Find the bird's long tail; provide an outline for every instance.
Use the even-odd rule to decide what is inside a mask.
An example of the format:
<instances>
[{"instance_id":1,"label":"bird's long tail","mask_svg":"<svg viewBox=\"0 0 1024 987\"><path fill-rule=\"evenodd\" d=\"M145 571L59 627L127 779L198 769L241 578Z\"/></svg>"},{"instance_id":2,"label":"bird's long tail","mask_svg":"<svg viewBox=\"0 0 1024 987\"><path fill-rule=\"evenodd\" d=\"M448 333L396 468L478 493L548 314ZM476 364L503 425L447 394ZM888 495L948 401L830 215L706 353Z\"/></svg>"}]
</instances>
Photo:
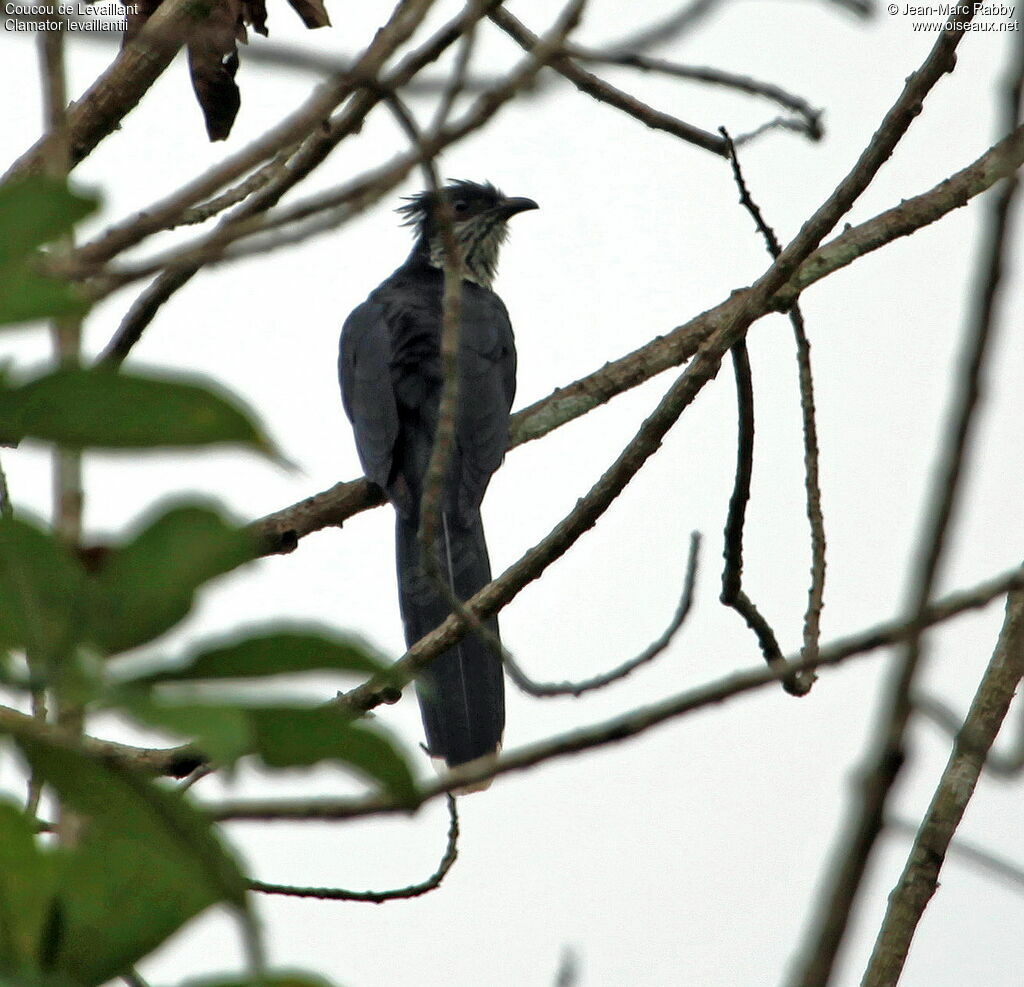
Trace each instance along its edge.
<instances>
[{"instance_id":1,"label":"bird's long tail","mask_svg":"<svg viewBox=\"0 0 1024 987\"><path fill-rule=\"evenodd\" d=\"M500 743L504 725L504 685L501 659L481 637L470 632L461 642L439 655L418 677L416 686L429 752L454 767L495 751ZM406 641L409 646L441 624L451 612L451 607L421 563L417 520L397 516L396 540L399 596ZM480 516L476 514L468 525L458 523L450 514L441 513L438 550L442 576L458 599L467 600L491 580L490 564ZM483 622L495 636L499 632L496 616Z\"/></svg>"}]
</instances>

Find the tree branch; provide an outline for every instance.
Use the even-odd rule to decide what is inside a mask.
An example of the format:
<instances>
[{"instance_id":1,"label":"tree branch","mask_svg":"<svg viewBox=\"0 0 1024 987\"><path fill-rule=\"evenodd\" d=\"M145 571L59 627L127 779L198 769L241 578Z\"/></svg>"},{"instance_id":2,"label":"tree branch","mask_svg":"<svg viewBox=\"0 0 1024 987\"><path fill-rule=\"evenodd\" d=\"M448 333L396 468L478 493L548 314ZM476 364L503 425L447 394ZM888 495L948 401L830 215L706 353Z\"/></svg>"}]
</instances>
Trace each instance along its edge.
<instances>
[{"instance_id":1,"label":"tree branch","mask_svg":"<svg viewBox=\"0 0 1024 987\"><path fill-rule=\"evenodd\" d=\"M769 300L769 310L786 310L804 289L860 257L947 215L1013 172L1024 163L1024 127L1019 128L958 173L928 191L844 233L815 251L800 267L792 279ZM512 415L510 431L510 449L544 435L692 357L704 341L727 319L735 303L735 296L629 353ZM341 483L252 523L260 541L261 555L292 551L302 537L331 526L339 526L348 518L385 502L383 496L363 478Z\"/></svg>"},{"instance_id":2,"label":"tree branch","mask_svg":"<svg viewBox=\"0 0 1024 987\"><path fill-rule=\"evenodd\" d=\"M421 787L412 803L377 794L352 799L242 800L224 802L208 807L213 819L321 821L387 813L409 813L433 799L464 786L479 784L498 776L527 769L544 762L627 739L677 717L777 682L781 674L793 674L834 664L905 640L918 629L906 622L888 622L822 648L815 659L792 656L780 671L764 667L738 672L604 722L502 754L496 763L461 767ZM958 613L983 606L1009 590L1024 586L1024 573L1016 569L971 590L946 597L931 607L925 619L928 626L947 620Z\"/></svg>"},{"instance_id":3,"label":"tree branch","mask_svg":"<svg viewBox=\"0 0 1024 987\"><path fill-rule=\"evenodd\" d=\"M67 107L67 144L70 169L78 164L106 137L117 129L121 121L138 103L142 97L173 59L191 27L207 15L208 7L191 0L165 0L148 20L136 39L120 51L113 62L81 98ZM0 182L41 171L55 141L61 140L56 134L47 133L12 165Z\"/></svg>"},{"instance_id":4,"label":"tree branch","mask_svg":"<svg viewBox=\"0 0 1024 987\"><path fill-rule=\"evenodd\" d=\"M809 945L795 982L810 987L821 987L829 981L868 862L882 825L889 796L906 758L905 735L913 711L912 690L924 653L921 631L910 635L892 672L859 791L859 799L848 822L821 911L814 919ZM994 328L994 310L1000 281L1008 216L1016 183L1009 181L998 198L983 248L981 271L985 287L976 304L965 333L963 369L954 384L953 407L940 443L939 460L932 482L923 527L911 573L906 612L914 624L927 607L939 574L950 523L957 501L964 460L973 430L974 416L983 383L983 370ZM1021 91L1019 85L1015 93L1013 116L1016 125Z\"/></svg>"},{"instance_id":5,"label":"tree branch","mask_svg":"<svg viewBox=\"0 0 1024 987\"><path fill-rule=\"evenodd\" d=\"M597 100L611 105L653 129L665 131L682 140L720 155L725 155L725 146L721 138L651 107L578 66L570 58L562 56L550 60L550 67L562 75L578 89ZM530 50L537 42L537 37L510 13L502 8L497 8L489 15L494 22L525 50Z\"/></svg>"},{"instance_id":6,"label":"tree branch","mask_svg":"<svg viewBox=\"0 0 1024 987\"><path fill-rule=\"evenodd\" d=\"M145 773L185 778L209 762L206 756L191 743L172 748L142 748L89 737L76 738L52 724L40 722L27 715L5 706L0 706L0 731L35 737L45 742L76 743L85 752L94 756L111 758ZM985 607L994 599L1016 589L1024 588L1024 571L1015 569L985 581L969 589L952 593L931 605L924 617L924 627L940 625L962 613ZM910 626L905 621L891 620L859 633L836 641L822 649L818 659L804 662L805 667L812 668L829 665L903 641L910 632ZM709 697L697 707L732 696L730 683L737 684L740 692L776 681L776 676L769 670L759 669L754 672L729 677L702 689ZM787 667L796 667L800 656L790 656ZM394 698L386 696L380 700L386 702Z\"/></svg>"},{"instance_id":7,"label":"tree branch","mask_svg":"<svg viewBox=\"0 0 1024 987\"><path fill-rule=\"evenodd\" d=\"M698 532L692 532L682 595L672 619L661 635L639 654L620 664L609 671L578 682L536 682L527 676L507 652L503 656L510 678L526 694L539 698L545 698L570 695L576 698L588 692L598 690L625 678L638 668L652 661L665 651L691 611L701 537Z\"/></svg>"},{"instance_id":8,"label":"tree branch","mask_svg":"<svg viewBox=\"0 0 1024 987\"><path fill-rule=\"evenodd\" d=\"M1017 687L1024 675L1024 593L1018 590L1009 596L1000 638L954 747L928 810L917 832L912 849L900 879L890 895L887 910L862 982L863 987L884 987L898 982L915 932L925 908L937 889L939 872L981 773L988 753L1003 722Z\"/></svg>"},{"instance_id":9,"label":"tree branch","mask_svg":"<svg viewBox=\"0 0 1024 987\"><path fill-rule=\"evenodd\" d=\"M379 891L351 891L339 888L319 887L302 887L268 883L254 880L250 882L250 888L258 892L277 895L339 901L355 901L377 903L418 897L437 889L454 865L458 857L457 846L460 833L458 815L455 796L447 794L447 805L450 819L445 851L437 868L431 876L421 882L402 888Z\"/></svg>"}]
</instances>

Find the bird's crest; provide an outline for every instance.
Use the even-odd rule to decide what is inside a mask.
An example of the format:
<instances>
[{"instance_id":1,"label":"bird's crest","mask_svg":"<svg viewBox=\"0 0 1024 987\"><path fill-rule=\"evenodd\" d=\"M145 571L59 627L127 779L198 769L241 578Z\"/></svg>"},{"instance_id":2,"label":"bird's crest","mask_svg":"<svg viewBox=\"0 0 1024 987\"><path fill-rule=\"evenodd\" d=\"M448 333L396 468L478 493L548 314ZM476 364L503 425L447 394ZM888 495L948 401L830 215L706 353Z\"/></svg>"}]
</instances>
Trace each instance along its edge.
<instances>
[{"instance_id":1,"label":"bird's crest","mask_svg":"<svg viewBox=\"0 0 1024 987\"><path fill-rule=\"evenodd\" d=\"M449 183L436 191L429 189L405 198L405 204L395 209L403 218L402 226L413 226L419 235L426 235L433 224L439 202L445 200L455 207L460 200L471 206L494 206L504 198L502 194L491 182L479 183L468 180L449 180Z\"/></svg>"}]
</instances>

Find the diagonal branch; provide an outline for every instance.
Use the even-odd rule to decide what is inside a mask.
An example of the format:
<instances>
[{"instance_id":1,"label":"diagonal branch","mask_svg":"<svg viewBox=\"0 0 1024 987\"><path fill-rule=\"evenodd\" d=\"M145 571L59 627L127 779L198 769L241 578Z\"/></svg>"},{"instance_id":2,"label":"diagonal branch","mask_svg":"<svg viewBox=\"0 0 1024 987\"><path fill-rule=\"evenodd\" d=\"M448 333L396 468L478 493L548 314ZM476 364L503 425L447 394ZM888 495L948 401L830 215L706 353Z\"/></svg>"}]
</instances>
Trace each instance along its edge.
<instances>
[{"instance_id":1,"label":"diagonal branch","mask_svg":"<svg viewBox=\"0 0 1024 987\"><path fill-rule=\"evenodd\" d=\"M847 231L814 252L784 287L769 300L767 310L787 310L804 289L862 256L941 218L1015 172L1024 162L1024 127L1017 129L967 167L928 191ZM728 318L737 301L736 295L628 354L610 362L594 372L517 412L511 420L510 448L541 437L661 373L690 359L703 342ZM254 522L263 554L292 551L302 537L331 526L339 526L353 515L384 503L382 495L363 478L341 483Z\"/></svg>"},{"instance_id":2,"label":"diagonal branch","mask_svg":"<svg viewBox=\"0 0 1024 987\"><path fill-rule=\"evenodd\" d=\"M206 15L206 8L190 0L166 0L157 9L135 39L120 51L113 62L81 98L68 106L66 139L70 169L81 162L101 141L115 130L171 62L192 26ZM56 134L47 133L12 165L0 182L41 171L55 143L62 139Z\"/></svg>"},{"instance_id":3,"label":"diagonal branch","mask_svg":"<svg viewBox=\"0 0 1024 987\"><path fill-rule=\"evenodd\" d=\"M916 834L913 846L900 880L890 894L887 910L862 982L863 987L882 987L898 982L915 932L926 907L937 888L940 869L983 769L986 758L1006 715L1015 692L1024 674L1024 593L1018 590L1008 597L1005 618L1000 638L961 730L928 810Z\"/></svg>"},{"instance_id":4,"label":"diagonal branch","mask_svg":"<svg viewBox=\"0 0 1024 987\"><path fill-rule=\"evenodd\" d=\"M800 964L796 982L809 987L819 987L829 981L870 856L882 826L889 797L906 757L906 732L913 712L912 693L925 651L921 632L910 635L892 672L867 759L857 804L853 807L820 912L814 919L807 953ZM975 428L975 413L984 381L984 369L995 327L995 316L1011 207L1017 182L1010 181L1000 191L984 241L980 266L983 285L966 328L961 372L954 383L949 421L940 440L939 459L934 473L909 584L907 606L908 619L914 624L927 608L936 584L957 500L965 459ZM1022 87L1019 75L1012 97L1012 126L1019 123Z\"/></svg>"},{"instance_id":5,"label":"diagonal branch","mask_svg":"<svg viewBox=\"0 0 1024 987\"><path fill-rule=\"evenodd\" d=\"M221 803L207 808L214 819L322 821L388 813L409 813L431 800L464 786L483 783L497 776L525 770L542 763L628 739L678 717L778 682L779 672L764 666L733 674L603 722L508 752L492 765L464 765L421 787L411 803L381 793L359 798L279 800L240 800ZM835 664L905 640L918 629L907 622L892 622L823 647L815 659L792 656L781 673L792 674ZM949 618L953 613L984 605L1009 590L1024 586L1024 575L1017 569L969 592L944 598L929 610L929 621Z\"/></svg>"},{"instance_id":6,"label":"diagonal branch","mask_svg":"<svg viewBox=\"0 0 1024 987\"><path fill-rule=\"evenodd\" d=\"M599 101L607 103L626 113L652 129L661 130L704 149L720 155L725 155L725 145L721 138L651 107L578 66L570 58L563 56L550 60L550 67L562 75L579 90ZM530 31L513 15L502 8L497 8L490 15L491 19L517 43L527 51L537 44L537 36Z\"/></svg>"},{"instance_id":7,"label":"diagonal branch","mask_svg":"<svg viewBox=\"0 0 1024 987\"><path fill-rule=\"evenodd\" d=\"M0 733L13 733L41 739L48 743L58 742L78 744L83 752L96 757L109 758L143 773L185 778L207 763L206 756L193 745L188 744L173 748L141 748L90 737L76 738L52 724L40 722L25 714L5 706L0 706ZM812 661L797 655L788 657L789 668L814 668L836 664L855 656L869 653L905 640L914 628L903 619L884 622L853 635L840 639L821 649L820 655ZM930 627L945 623L963 613L983 608L1009 591L1024 588L1024 572L1016 568L965 590L954 592L933 603L925 614L924 627ZM750 673L739 673L687 693L694 701L693 708L721 701L739 693L775 682L777 677L771 670L758 669ZM393 701L393 697L384 695L380 702Z\"/></svg>"}]
</instances>

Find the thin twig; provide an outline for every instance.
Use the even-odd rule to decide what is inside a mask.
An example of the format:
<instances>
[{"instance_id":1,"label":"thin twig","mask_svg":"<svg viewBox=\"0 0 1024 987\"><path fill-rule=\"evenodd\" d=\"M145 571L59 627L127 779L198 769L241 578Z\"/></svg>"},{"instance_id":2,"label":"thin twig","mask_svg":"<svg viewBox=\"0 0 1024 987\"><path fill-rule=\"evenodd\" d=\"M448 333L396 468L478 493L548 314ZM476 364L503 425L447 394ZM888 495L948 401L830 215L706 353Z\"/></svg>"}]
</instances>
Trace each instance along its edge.
<instances>
[{"instance_id":1,"label":"thin twig","mask_svg":"<svg viewBox=\"0 0 1024 987\"><path fill-rule=\"evenodd\" d=\"M826 545L819 478L819 462L815 408L809 344L799 303L795 300L788 314L796 336L804 447L806 510L810 526L812 555L811 582L808 592L808 604L804 619L804 649L806 654L813 655L820 641L820 620L823 603L826 566L825 549ZM733 142L725 128L719 130L727 142L735 181L740 193L740 201L750 214L763 238L769 254L776 259L783 249L774 232L767 223L747 187ZM796 685L800 694L807 693L813 684L814 678L812 674Z\"/></svg>"},{"instance_id":2,"label":"thin twig","mask_svg":"<svg viewBox=\"0 0 1024 987\"><path fill-rule=\"evenodd\" d=\"M459 95L466 90L469 66L476 41L479 21L485 14L487 5L481 0L472 0L471 4L474 17L466 26L457 51L455 64L434 113L429 129L436 132L442 129L447 124L450 114Z\"/></svg>"},{"instance_id":3,"label":"thin twig","mask_svg":"<svg viewBox=\"0 0 1024 987\"><path fill-rule=\"evenodd\" d=\"M54 725L37 721L23 713L0 705L0 731L24 735L48 743L73 744L86 756L111 760L143 773L183 778L207 762L206 756L191 744L169 749L140 748L90 737L74 738ZM915 628L901 619L879 623L868 629L833 642L821 649L817 660L812 662L794 654L787 659L789 668L815 668L837 664L850 658L876 651L904 641ZM1024 586L1024 572L1017 568L967 589L952 593L933 603L924 617L924 627L930 627L945 623L961 614L986 607L995 599ZM730 676L697 690L696 708L727 699L734 695L775 682L777 676L769 669L756 669L751 672ZM361 703L350 707L354 713L378 703ZM383 696L378 701L385 702L393 697Z\"/></svg>"},{"instance_id":4,"label":"thin twig","mask_svg":"<svg viewBox=\"0 0 1024 987\"><path fill-rule=\"evenodd\" d=\"M283 172L290 156L298 148L297 144L280 151L268 162L248 176L243 181L206 201L184 210L177 219L169 222L165 228L169 230L179 226L200 224L218 215L225 210L241 203L250 195L264 187Z\"/></svg>"},{"instance_id":5,"label":"thin twig","mask_svg":"<svg viewBox=\"0 0 1024 987\"><path fill-rule=\"evenodd\" d=\"M795 303L789 314L796 340L804 447L806 512L810 528L812 557L810 571L811 582L808 591L808 602L804 618L804 653L812 656L819 646L821 616L824 605L824 592L826 572L826 539L821 499L816 415L810 347L801 310Z\"/></svg>"},{"instance_id":6,"label":"thin twig","mask_svg":"<svg viewBox=\"0 0 1024 987\"><path fill-rule=\"evenodd\" d=\"M891 622L823 647L815 660L792 656L780 672L763 666L730 675L612 719L505 753L493 764L458 767L420 788L412 802L381 793L359 798L307 798L296 800L238 800L207 807L212 817L217 820L238 819L322 821L387 813L409 813L438 796L509 773L525 770L545 762L628 739L673 719L777 682L780 673L791 674L835 664L905 640L919 628L905 622ZM931 609L929 620L947 619L955 613L983 606L1013 588L1024 586L1024 574L1018 569L971 591L946 598Z\"/></svg>"},{"instance_id":7,"label":"thin twig","mask_svg":"<svg viewBox=\"0 0 1024 987\"><path fill-rule=\"evenodd\" d=\"M929 190L841 234L810 255L785 286L775 293L765 306L765 311L786 311L808 286L897 238L908 235L958 209L1024 164L1024 128L1019 128L965 168ZM510 450L543 436L663 372L686 362L740 304L736 295L655 339L515 413L510 422ZM362 478L340 483L253 523L263 554L292 552L303 536L340 524L357 513L385 503L380 491Z\"/></svg>"},{"instance_id":8,"label":"thin twig","mask_svg":"<svg viewBox=\"0 0 1024 987\"><path fill-rule=\"evenodd\" d=\"M761 81L751 77L705 66L689 66L670 61L631 52L616 53L575 46L567 48L567 54L576 59L590 63L605 64L634 68L644 72L663 74L676 78L705 83L765 98L799 115L801 119L790 122L814 141L820 140L823 135L820 119L823 111L814 108L805 100L786 91L774 84Z\"/></svg>"},{"instance_id":9,"label":"thin twig","mask_svg":"<svg viewBox=\"0 0 1024 987\"><path fill-rule=\"evenodd\" d=\"M460 833L456 799L449 793L446 798L450 821L448 830L446 847L438 866L432 875L421 882L401 888L381 891L354 891L337 888L321 887L305 887L267 883L260 881L250 881L250 888L258 892L286 896L312 898L323 900L368 902L377 903L418 897L438 889L458 858L457 846Z\"/></svg>"},{"instance_id":10,"label":"thin twig","mask_svg":"<svg viewBox=\"0 0 1024 987\"><path fill-rule=\"evenodd\" d=\"M607 47L609 54L643 51L669 43L684 34L711 13L722 5L722 0L690 0L679 9L659 22L644 27L619 39Z\"/></svg>"},{"instance_id":11,"label":"thin twig","mask_svg":"<svg viewBox=\"0 0 1024 987\"><path fill-rule=\"evenodd\" d=\"M693 532L691 536L683 589L681 597L671 622L657 639L639 654L622 663L609 671L579 682L543 683L534 681L526 675L511 656L506 655L504 659L510 678L524 692L537 698L571 695L577 698L585 693L605 687L626 677L638 668L652 661L665 651L686 619L691 609L697 571L700 542L700 532Z\"/></svg>"},{"instance_id":12,"label":"thin twig","mask_svg":"<svg viewBox=\"0 0 1024 987\"><path fill-rule=\"evenodd\" d=\"M766 662L770 665L782 665L783 656L773 629L742 587L743 549L743 535L746 508L749 501L753 462L755 426L752 381L748 354L745 339L740 339L731 348L737 394L737 464L733 490L730 500L724 535L721 602L738 613L754 633ZM792 678L782 678L784 690L795 696L805 695L811 685Z\"/></svg>"},{"instance_id":13,"label":"thin twig","mask_svg":"<svg viewBox=\"0 0 1024 987\"><path fill-rule=\"evenodd\" d=\"M658 111L577 65L569 58L562 56L550 60L550 67L562 75L582 92L602 102L608 103L652 129L665 131L682 140L720 155L725 155L724 142L718 137L668 114ZM490 18L517 43L527 51L537 44L537 36L530 31L513 15L500 6L491 12Z\"/></svg>"}]
</instances>

